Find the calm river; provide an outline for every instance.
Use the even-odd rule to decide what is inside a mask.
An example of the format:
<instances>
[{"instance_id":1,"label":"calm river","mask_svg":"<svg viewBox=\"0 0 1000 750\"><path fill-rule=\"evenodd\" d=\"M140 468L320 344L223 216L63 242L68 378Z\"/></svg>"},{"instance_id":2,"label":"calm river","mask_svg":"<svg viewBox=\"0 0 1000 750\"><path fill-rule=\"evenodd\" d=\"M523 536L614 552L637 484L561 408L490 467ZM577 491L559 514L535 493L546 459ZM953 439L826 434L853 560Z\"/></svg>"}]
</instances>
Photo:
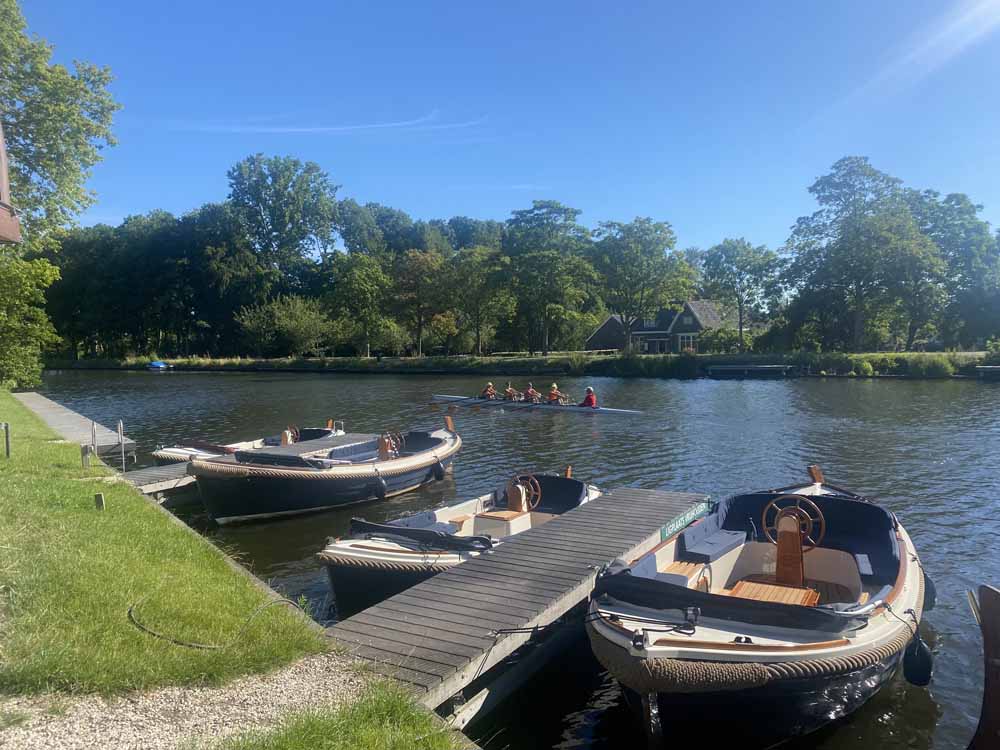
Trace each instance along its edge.
<instances>
[{"instance_id":1,"label":"calm river","mask_svg":"<svg viewBox=\"0 0 1000 750\"><path fill-rule=\"evenodd\" d=\"M850 380L735 381L587 380L565 378L558 385L576 396L592 383L605 405L645 409L645 416L633 418L587 417L546 413L458 414L455 421L465 443L451 478L428 489L351 511L224 529L215 528L199 510L196 492L178 514L244 560L256 573L290 597L307 596L321 616L336 617L324 575L312 559L327 537L342 534L352 513L377 520L486 492L519 470L559 470L572 463L575 476L607 488L625 485L703 492L719 498L738 491L778 486L803 479L806 464L820 463L830 481L878 499L901 517L938 589L938 607L925 615L924 635L936 654L936 673L929 689L913 688L900 679L850 719L811 739L805 746L839 750L867 745L882 748L964 748L978 718L982 676L980 637L966 603L965 590L983 582L1000 583L1000 384ZM143 452L193 436L223 443L278 432L287 424L320 426L330 417L345 420L348 431L366 432L438 425L442 418L424 404L431 393L471 394L480 388L480 380L461 377L95 372L47 373L42 391L83 414L111 426L120 418ZM614 748L642 744L613 684L582 647L514 697L516 703L479 732L487 748Z\"/></svg>"}]
</instances>

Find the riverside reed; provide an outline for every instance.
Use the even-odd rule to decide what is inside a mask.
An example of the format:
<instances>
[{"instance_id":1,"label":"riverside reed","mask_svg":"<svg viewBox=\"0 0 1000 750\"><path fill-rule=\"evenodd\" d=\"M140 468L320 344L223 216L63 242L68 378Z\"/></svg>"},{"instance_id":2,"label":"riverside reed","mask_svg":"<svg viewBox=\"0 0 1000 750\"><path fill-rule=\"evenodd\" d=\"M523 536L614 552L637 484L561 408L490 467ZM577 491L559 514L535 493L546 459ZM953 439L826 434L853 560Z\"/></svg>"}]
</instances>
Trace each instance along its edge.
<instances>
[{"instance_id":1,"label":"riverside reed","mask_svg":"<svg viewBox=\"0 0 1000 750\"><path fill-rule=\"evenodd\" d=\"M40 420L5 391L0 391L0 419L12 423L13 455L9 461L0 455L0 693L58 691L112 694L161 686L217 684L238 675L269 670L326 647L321 637L300 614L280 605L263 610L232 645L216 651L182 648L141 632L127 620L128 607L142 599L137 615L144 624L177 639L206 644L226 644L237 635L249 615L270 599L248 579L230 568L218 550L170 520L128 484L106 480L113 473L101 465L82 470L78 445L61 442ZM104 493L107 510L95 510L94 494Z\"/></svg>"},{"instance_id":2,"label":"riverside reed","mask_svg":"<svg viewBox=\"0 0 1000 750\"><path fill-rule=\"evenodd\" d=\"M786 354L630 355L582 352L568 352L532 357L521 354L509 356L471 356L388 358L335 357L321 358L223 358L191 357L166 360L178 370L201 371L248 371L405 374L480 374L486 377L546 375L584 375L622 377L685 378L697 377L713 365L789 364L805 368L813 375L889 376L928 379L947 377L955 374L974 376L977 364L1000 364L1000 354L979 352L917 353L814 353L802 352ZM49 369L129 369L144 370L151 358L51 360L46 364Z\"/></svg>"},{"instance_id":3,"label":"riverside reed","mask_svg":"<svg viewBox=\"0 0 1000 750\"><path fill-rule=\"evenodd\" d=\"M433 715L421 707L400 687L388 682L378 682L368 687L356 703L333 710L319 710L290 714L276 729L247 733L207 747L211 750L358 750L457 750L468 745L460 735L434 719Z\"/></svg>"}]
</instances>

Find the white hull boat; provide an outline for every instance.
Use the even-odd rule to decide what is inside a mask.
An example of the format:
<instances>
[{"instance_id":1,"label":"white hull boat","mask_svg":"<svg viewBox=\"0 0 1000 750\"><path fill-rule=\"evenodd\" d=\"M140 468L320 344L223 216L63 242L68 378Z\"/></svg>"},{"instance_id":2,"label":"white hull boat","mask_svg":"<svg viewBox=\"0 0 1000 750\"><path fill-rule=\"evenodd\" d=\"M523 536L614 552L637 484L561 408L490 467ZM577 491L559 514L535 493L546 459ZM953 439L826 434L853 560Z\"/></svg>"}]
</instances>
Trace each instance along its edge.
<instances>
[{"instance_id":1,"label":"white hull boat","mask_svg":"<svg viewBox=\"0 0 1000 750\"><path fill-rule=\"evenodd\" d=\"M721 742L739 742L742 748L769 747L790 737L806 734L859 708L894 676L901 664L912 683L926 685L930 678L930 653L917 634L925 602L925 576L912 541L893 513L859 496L824 483L819 470L813 467L814 483L734 496L717 504L710 513L634 561L621 561L600 577L590 603L587 630L595 656L620 683L630 704L638 710L651 743L699 726Z\"/></svg>"},{"instance_id":2,"label":"white hull boat","mask_svg":"<svg viewBox=\"0 0 1000 750\"><path fill-rule=\"evenodd\" d=\"M373 603L475 557L489 554L507 539L544 523L599 496L599 489L578 480L552 474L523 474L517 476L503 488L473 499L379 524L354 518L347 537L330 540L317 558L327 569L338 607Z\"/></svg>"}]
</instances>

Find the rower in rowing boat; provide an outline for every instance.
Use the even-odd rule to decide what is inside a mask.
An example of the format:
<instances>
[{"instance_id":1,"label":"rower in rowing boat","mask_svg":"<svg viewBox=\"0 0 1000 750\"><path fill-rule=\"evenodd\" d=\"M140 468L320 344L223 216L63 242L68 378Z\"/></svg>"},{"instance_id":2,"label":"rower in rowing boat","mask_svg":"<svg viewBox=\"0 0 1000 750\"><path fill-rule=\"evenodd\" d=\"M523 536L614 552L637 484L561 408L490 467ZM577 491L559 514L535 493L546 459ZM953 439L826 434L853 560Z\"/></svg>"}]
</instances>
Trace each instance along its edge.
<instances>
[{"instance_id":1,"label":"rower in rowing boat","mask_svg":"<svg viewBox=\"0 0 1000 750\"><path fill-rule=\"evenodd\" d=\"M508 381L506 387L504 391L504 396L505 400L510 401L519 401L523 398L521 393L512 387L511 381Z\"/></svg>"},{"instance_id":2,"label":"rower in rowing boat","mask_svg":"<svg viewBox=\"0 0 1000 750\"><path fill-rule=\"evenodd\" d=\"M523 400L533 403L540 403L542 396L542 394L533 388L533 384L530 381L526 390L523 395Z\"/></svg>"},{"instance_id":3,"label":"rower in rowing boat","mask_svg":"<svg viewBox=\"0 0 1000 750\"><path fill-rule=\"evenodd\" d=\"M584 400L577 406L582 407L597 408L598 406L595 392L592 387L586 387L586 394Z\"/></svg>"},{"instance_id":4,"label":"rower in rowing boat","mask_svg":"<svg viewBox=\"0 0 1000 750\"><path fill-rule=\"evenodd\" d=\"M494 386L492 382L488 382L485 388L481 391L480 398L494 400L497 398L497 393Z\"/></svg>"},{"instance_id":5,"label":"rower in rowing boat","mask_svg":"<svg viewBox=\"0 0 1000 750\"><path fill-rule=\"evenodd\" d=\"M556 383L552 383L547 399L549 404L564 404L566 400L566 395L559 390Z\"/></svg>"}]
</instances>

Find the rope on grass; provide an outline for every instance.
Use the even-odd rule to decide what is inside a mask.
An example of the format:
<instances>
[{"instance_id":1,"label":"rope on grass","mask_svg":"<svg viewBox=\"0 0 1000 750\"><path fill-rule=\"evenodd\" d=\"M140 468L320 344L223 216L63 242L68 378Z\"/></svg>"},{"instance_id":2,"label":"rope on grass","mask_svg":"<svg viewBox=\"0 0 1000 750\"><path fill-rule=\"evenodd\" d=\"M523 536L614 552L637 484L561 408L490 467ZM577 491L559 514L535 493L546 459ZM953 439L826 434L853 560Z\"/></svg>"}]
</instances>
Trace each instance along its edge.
<instances>
[{"instance_id":1,"label":"rope on grass","mask_svg":"<svg viewBox=\"0 0 1000 750\"><path fill-rule=\"evenodd\" d=\"M206 644L181 640L152 629L138 620L136 613L137 608L150 596L146 594L128 607L127 614L129 621L142 632L175 645L182 647L200 650L223 650L235 644L243 635L253 620L267 608L277 605L288 605L304 612L305 610L297 603L283 597L266 602L258 607L249 615L235 635L230 641L222 644Z\"/></svg>"}]
</instances>

